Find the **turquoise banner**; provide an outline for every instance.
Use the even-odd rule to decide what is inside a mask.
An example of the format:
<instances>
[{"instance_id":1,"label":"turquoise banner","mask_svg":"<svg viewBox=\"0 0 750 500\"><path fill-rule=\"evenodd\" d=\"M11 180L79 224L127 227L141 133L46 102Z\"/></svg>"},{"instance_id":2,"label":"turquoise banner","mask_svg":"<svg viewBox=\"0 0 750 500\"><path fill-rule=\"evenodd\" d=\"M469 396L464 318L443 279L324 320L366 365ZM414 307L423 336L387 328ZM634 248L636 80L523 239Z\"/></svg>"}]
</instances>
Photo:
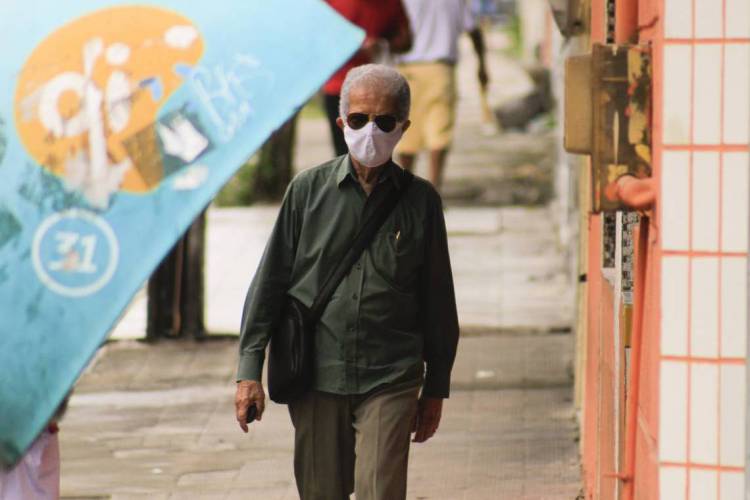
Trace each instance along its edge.
<instances>
[{"instance_id":1,"label":"turquoise banner","mask_svg":"<svg viewBox=\"0 0 750 500\"><path fill-rule=\"evenodd\" d=\"M0 463L14 464L44 426L146 278L191 222L242 163L359 47L364 33L344 21L321 0L224 0L217 2L170 0L133 3L73 0L30 0L3 3L0 30L0 191Z\"/></svg>"}]
</instances>

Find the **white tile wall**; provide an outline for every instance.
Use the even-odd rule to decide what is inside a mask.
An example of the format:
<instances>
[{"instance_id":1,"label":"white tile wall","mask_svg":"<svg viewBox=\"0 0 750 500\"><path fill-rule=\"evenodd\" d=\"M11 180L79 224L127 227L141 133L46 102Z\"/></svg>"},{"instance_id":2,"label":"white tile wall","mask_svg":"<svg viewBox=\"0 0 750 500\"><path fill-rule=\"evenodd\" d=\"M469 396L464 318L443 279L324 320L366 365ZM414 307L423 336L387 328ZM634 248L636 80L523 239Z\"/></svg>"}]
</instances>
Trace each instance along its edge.
<instances>
[{"instance_id":1,"label":"white tile wall","mask_svg":"<svg viewBox=\"0 0 750 500\"><path fill-rule=\"evenodd\" d=\"M717 5L717 0L695 0L695 34L696 38L720 38L722 35L722 9L720 5Z\"/></svg>"},{"instance_id":2,"label":"white tile wall","mask_svg":"<svg viewBox=\"0 0 750 500\"><path fill-rule=\"evenodd\" d=\"M721 98L722 79L721 70L721 46L714 44L705 45L695 44L694 93L694 120L693 141L697 144L720 144Z\"/></svg>"},{"instance_id":3,"label":"white tile wall","mask_svg":"<svg viewBox=\"0 0 750 500\"><path fill-rule=\"evenodd\" d=\"M691 355L698 357L708 357L713 358L718 357L718 317L719 317L718 259L713 257L697 257L692 259L691 308Z\"/></svg>"},{"instance_id":4,"label":"white tile wall","mask_svg":"<svg viewBox=\"0 0 750 500\"><path fill-rule=\"evenodd\" d=\"M743 500L745 493L744 494L745 483L744 474L739 472L722 472L720 475L720 487L721 493L720 500ZM672 497L660 497L664 499Z\"/></svg>"},{"instance_id":5,"label":"white tile wall","mask_svg":"<svg viewBox=\"0 0 750 500\"><path fill-rule=\"evenodd\" d=\"M687 417L687 362L661 361L660 375L659 448L659 455L660 461L675 462L685 462L687 457L686 449Z\"/></svg>"},{"instance_id":6,"label":"white tile wall","mask_svg":"<svg viewBox=\"0 0 750 500\"><path fill-rule=\"evenodd\" d=\"M690 388L690 458L691 462L702 464L718 464L718 414L719 410L717 388L718 390L718 365L702 363L692 363L690 367L691 371Z\"/></svg>"},{"instance_id":7,"label":"white tile wall","mask_svg":"<svg viewBox=\"0 0 750 500\"><path fill-rule=\"evenodd\" d=\"M747 354L747 309L747 260L743 257L722 257L721 263L721 357L745 358Z\"/></svg>"},{"instance_id":8,"label":"white tile wall","mask_svg":"<svg viewBox=\"0 0 750 500\"><path fill-rule=\"evenodd\" d=\"M690 469L690 500L717 500L717 494L718 472L698 469ZM673 500L679 500L679 497Z\"/></svg>"},{"instance_id":9,"label":"white tile wall","mask_svg":"<svg viewBox=\"0 0 750 500\"><path fill-rule=\"evenodd\" d=\"M750 157L747 153L739 152L723 153L722 170L722 250L726 252L746 252L748 248L748 227L750 223L748 219L748 208L750 201L748 197L750 164Z\"/></svg>"},{"instance_id":10,"label":"white tile wall","mask_svg":"<svg viewBox=\"0 0 750 500\"><path fill-rule=\"evenodd\" d=\"M661 466L659 474L659 499L683 499L685 494L687 474L685 468L679 467L667 467Z\"/></svg>"},{"instance_id":11,"label":"white tile wall","mask_svg":"<svg viewBox=\"0 0 750 500\"><path fill-rule=\"evenodd\" d=\"M692 249L700 251L717 251L719 247L719 198L720 190L719 181L720 177L719 152L694 152L693 157L692 182L692 220L693 224L692 241Z\"/></svg>"},{"instance_id":12,"label":"white tile wall","mask_svg":"<svg viewBox=\"0 0 750 500\"><path fill-rule=\"evenodd\" d=\"M688 258L680 256L667 256L662 259L661 314L661 355L686 356L688 353L687 345L688 333Z\"/></svg>"},{"instance_id":13,"label":"white tile wall","mask_svg":"<svg viewBox=\"0 0 750 500\"><path fill-rule=\"evenodd\" d=\"M665 0L664 5L665 12L664 35L667 38L692 38L692 0Z\"/></svg>"},{"instance_id":14,"label":"white tile wall","mask_svg":"<svg viewBox=\"0 0 750 500\"><path fill-rule=\"evenodd\" d=\"M665 45L664 50L663 141L665 145L749 144L750 135L750 43L731 43L723 45L699 42L695 45ZM745 451L746 371L745 365L660 361L660 461L673 462L689 461L700 464L743 467ZM750 161L747 153L719 153L698 151L693 153L691 173L689 152L665 151L662 155L662 249L669 250L748 252ZM661 332L661 355L744 358L747 354L747 260L743 257L697 257L665 256L662 261ZM750 0L664 0L664 37L690 39L694 25L696 38L750 38ZM698 468L660 467L659 499L683 500L688 480L691 500L738 500L744 497L744 474L737 472L720 472ZM688 273L692 274L692 287L688 287ZM688 398L688 368L691 380ZM690 350L686 332L690 331ZM687 214L692 212L692 227Z\"/></svg>"},{"instance_id":15,"label":"white tile wall","mask_svg":"<svg viewBox=\"0 0 750 500\"><path fill-rule=\"evenodd\" d=\"M724 48L724 56L725 60L724 67L724 125L724 143L731 144L747 144L750 139L750 94L748 90L750 86L750 44L726 44Z\"/></svg>"},{"instance_id":16,"label":"white tile wall","mask_svg":"<svg viewBox=\"0 0 750 500\"><path fill-rule=\"evenodd\" d=\"M662 155L662 191L661 208L662 248L670 250L689 250L689 220L690 172L690 153L685 151L664 151Z\"/></svg>"},{"instance_id":17,"label":"white tile wall","mask_svg":"<svg viewBox=\"0 0 750 500\"><path fill-rule=\"evenodd\" d=\"M690 102L692 77L691 62L691 47L686 45L664 45L664 68L663 72L664 78L663 101L663 140L664 144L688 144L690 140Z\"/></svg>"},{"instance_id":18,"label":"white tile wall","mask_svg":"<svg viewBox=\"0 0 750 500\"><path fill-rule=\"evenodd\" d=\"M721 368L720 423L720 465L729 466L743 467L745 451L745 417L746 387L746 370L744 365L723 364Z\"/></svg>"},{"instance_id":19,"label":"white tile wall","mask_svg":"<svg viewBox=\"0 0 750 500\"><path fill-rule=\"evenodd\" d=\"M726 15L725 26L726 31L725 36L731 38L745 38L750 37L750 1L746 0L725 0Z\"/></svg>"}]
</instances>

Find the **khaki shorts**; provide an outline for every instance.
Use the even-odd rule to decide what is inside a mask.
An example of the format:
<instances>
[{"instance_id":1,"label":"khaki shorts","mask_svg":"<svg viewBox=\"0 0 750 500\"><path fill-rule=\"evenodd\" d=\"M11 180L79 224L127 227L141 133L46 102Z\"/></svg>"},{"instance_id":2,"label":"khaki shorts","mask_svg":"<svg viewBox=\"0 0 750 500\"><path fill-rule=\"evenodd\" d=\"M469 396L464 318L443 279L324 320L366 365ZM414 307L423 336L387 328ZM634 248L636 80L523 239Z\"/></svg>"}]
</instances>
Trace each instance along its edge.
<instances>
[{"instance_id":1,"label":"khaki shorts","mask_svg":"<svg viewBox=\"0 0 750 500\"><path fill-rule=\"evenodd\" d=\"M456 87L454 66L446 63L415 63L397 66L399 70L407 79L411 89L411 110L410 114L411 126L404 135L397 148L399 153L415 154L424 149L437 150L448 148L452 142L455 117Z\"/></svg>"}]
</instances>

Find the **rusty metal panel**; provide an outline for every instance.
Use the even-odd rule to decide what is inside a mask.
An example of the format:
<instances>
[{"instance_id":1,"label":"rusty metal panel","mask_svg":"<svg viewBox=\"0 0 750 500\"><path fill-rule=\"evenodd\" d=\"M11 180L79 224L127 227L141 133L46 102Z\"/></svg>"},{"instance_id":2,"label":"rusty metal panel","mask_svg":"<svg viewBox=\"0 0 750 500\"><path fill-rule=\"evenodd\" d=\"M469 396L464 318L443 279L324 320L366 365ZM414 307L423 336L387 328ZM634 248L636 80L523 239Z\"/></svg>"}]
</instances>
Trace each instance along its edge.
<instances>
[{"instance_id":1,"label":"rusty metal panel","mask_svg":"<svg viewBox=\"0 0 750 500\"><path fill-rule=\"evenodd\" d=\"M574 56L566 60L564 148L571 153L591 155L592 181L591 212L629 210L616 197L615 183L622 175L631 175L642 178L651 176L651 60L650 47L645 45L594 44L590 55Z\"/></svg>"},{"instance_id":2,"label":"rusty metal panel","mask_svg":"<svg viewBox=\"0 0 750 500\"><path fill-rule=\"evenodd\" d=\"M592 59L593 138L592 145L592 208L593 212L627 210L613 195L614 184L622 175L633 175L637 177L649 177L651 173L651 137L650 128L651 100L651 63L649 47L636 45L611 45L597 44L593 46Z\"/></svg>"},{"instance_id":3,"label":"rusty metal panel","mask_svg":"<svg viewBox=\"0 0 750 500\"><path fill-rule=\"evenodd\" d=\"M587 12L589 11L590 7L587 0L548 0L552 15L555 22L562 35L567 38L583 33L586 29Z\"/></svg>"},{"instance_id":4,"label":"rusty metal panel","mask_svg":"<svg viewBox=\"0 0 750 500\"><path fill-rule=\"evenodd\" d=\"M564 147L568 152L580 154L591 154L592 146L592 120L591 55L585 55L569 57L566 61L565 73L564 134Z\"/></svg>"}]
</instances>

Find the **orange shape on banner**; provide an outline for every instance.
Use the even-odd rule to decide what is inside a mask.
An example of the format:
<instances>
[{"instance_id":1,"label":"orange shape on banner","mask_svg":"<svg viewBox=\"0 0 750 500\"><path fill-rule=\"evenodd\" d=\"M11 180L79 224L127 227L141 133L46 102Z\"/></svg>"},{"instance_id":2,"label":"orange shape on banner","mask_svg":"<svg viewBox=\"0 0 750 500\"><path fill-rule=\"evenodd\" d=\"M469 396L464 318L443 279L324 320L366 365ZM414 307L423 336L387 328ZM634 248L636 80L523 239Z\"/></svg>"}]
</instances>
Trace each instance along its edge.
<instances>
[{"instance_id":1,"label":"orange shape on banner","mask_svg":"<svg viewBox=\"0 0 750 500\"><path fill-rule=\"evenodd\" d=\"M184 81L174 70L176 65L195 66L203 54L203 39L194 24L182 15L161 8L133 6L104 9L72 21L51 34L37 46L20 72L15 98L15 122L21 141L29 153L41 166L64 179L69 188L81 191L94 206L105 208L110 195L116 191L145 192L156 187L164 175L154 124L159 109ZM133 158L135 154L154 156L145 160Z\"/></svg>"}]
</instances>

